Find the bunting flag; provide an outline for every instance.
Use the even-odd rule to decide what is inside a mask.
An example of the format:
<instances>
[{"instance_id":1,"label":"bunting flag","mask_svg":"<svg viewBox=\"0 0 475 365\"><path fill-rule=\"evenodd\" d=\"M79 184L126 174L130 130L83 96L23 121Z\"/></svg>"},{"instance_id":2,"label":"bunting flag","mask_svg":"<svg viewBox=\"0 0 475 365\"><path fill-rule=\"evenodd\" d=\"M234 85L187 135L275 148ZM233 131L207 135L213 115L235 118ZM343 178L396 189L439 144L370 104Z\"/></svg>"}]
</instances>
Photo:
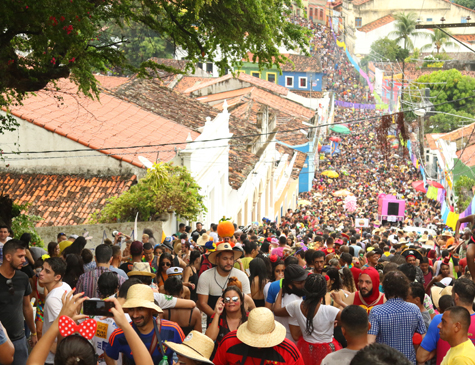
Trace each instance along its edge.
<instances>
[{"instance_id":1,"label":"bunting flag","mask_svg":"<svg viewBox=\"0 0 475 365\"><path fill-rule=\"evenodd\" d=\"M447 219L447 221L445 222L448 227L452 228L452 230L455 230L456 226L456 224L459 218L459 214L457 214L453 212L449 212Z\"/></svg>"},{"instance_id":2,"label":"bunting flag","mask_svg":"<svg viewBox=\"0 0 475 365\"><path fill-rule=\"evenodd\" d=\"M438 191L438 189L433 186L429 186L427 190L427 191L426 195L428 199L435 200L437 199Z\"/></svg>"}]
</instances>

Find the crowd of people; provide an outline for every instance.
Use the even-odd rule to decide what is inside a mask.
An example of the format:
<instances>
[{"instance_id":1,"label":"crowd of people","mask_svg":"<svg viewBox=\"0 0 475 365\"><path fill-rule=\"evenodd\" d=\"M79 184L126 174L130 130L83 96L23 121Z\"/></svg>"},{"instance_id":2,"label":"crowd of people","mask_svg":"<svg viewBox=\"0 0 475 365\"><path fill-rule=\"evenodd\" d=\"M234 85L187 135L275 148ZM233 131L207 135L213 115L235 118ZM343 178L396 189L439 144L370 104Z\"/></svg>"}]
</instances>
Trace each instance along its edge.
<instances>
[{"instance_id":1,"label":"crowd of people","mask_svg":"<svg viewBox=\"0 0 475 365\"><path fill-rule=\"evenodd\" d=\"M417 170L400 155L384 156L373 135L377 118L368 118L363 122L347 123L352 133L341 137L338 153L321 156L311 192L301 194L298 210L289 210L275 223L264 217L259 224L239 227L227 220L205 227L198 222L194 230L181 222L178 232L164 239L148 228L138 240L115 231L113 240L106 239L92 251L86 248L87 238L58 233L57 242L50 242L45 251L29 246L29 235L11 240L9 227L0 226L0 363L20 365L167 364L261 365L430 364L475 364L475 323L470 320L474 314L475 284L471 278L473 233L471 226L460 233L452 232L440 222L440 204L427 199L412 188L411 182L419 178ZM328 79L327 86L341 100L369 101L366 90L342 49L337 47L330 29L296 17L294 21L313 30L313 57L320 57ZM404 218L393 223L378 217L378 197L381 193L394 195L407 202ZM336 107L335 121L350 121L358 118L358 111ZM344 198L334 193L344 189L357 200L352 212L345 205ZM339 172L339 178L328 178L319 174L327 169ZM375 117L376 111L364 111L359 116ZM356 219L368 222L364 227L356 228Z\"/></svg>"}]
</instances>

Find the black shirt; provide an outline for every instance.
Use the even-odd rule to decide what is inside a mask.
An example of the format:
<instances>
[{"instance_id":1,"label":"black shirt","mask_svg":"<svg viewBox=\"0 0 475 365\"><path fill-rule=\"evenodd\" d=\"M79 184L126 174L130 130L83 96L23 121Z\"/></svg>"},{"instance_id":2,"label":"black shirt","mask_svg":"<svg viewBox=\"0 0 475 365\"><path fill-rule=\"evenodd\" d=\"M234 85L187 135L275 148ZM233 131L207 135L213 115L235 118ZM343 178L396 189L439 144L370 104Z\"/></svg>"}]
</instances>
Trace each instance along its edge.
<instances>
[{"instance_id":1,"label":"black shirt","mask_svg":"<svg viewBox=\"0 0 475 365\"><path fill-rule=\"evenodd\" d=\"M19 340L25 336L24 330L23 301L24 297L30 295L32 291L28 276L20 270L16 270L12 280L13 282L14 294L10 294L8 285L6 284L7 278L0 274L0 320L9 335L11 341Z\"/></svg>"}]
</instances>

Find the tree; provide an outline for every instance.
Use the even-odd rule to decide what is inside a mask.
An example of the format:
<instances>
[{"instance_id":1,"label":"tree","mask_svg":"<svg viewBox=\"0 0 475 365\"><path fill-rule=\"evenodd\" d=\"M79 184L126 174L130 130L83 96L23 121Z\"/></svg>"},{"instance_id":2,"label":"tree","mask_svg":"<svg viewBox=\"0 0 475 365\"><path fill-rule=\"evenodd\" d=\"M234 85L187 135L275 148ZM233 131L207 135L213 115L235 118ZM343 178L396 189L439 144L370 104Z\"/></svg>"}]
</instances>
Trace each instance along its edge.
<instances>
[{"instance_id":1,"label":"tree","mask_svg":"<svg viewBox=\"0 0 475 365\"><path fill-rule=\"evenodd\" d=\"M450 37L439 29L434 29L432 34L432 32L428 34L430 38L430 43L426 44L427 45L422 46L421 50L424 51L432 51L434 47L435 47L437 55L438 53L439 55L439 51L444 49L444 47L459 46L454 42L452 42Z\"/></svg>"},{"instance_id":2,"label":"tree","mask_svg":"<svg viewBox=\"0 0 475 365\"><path fill-rule=\"evenodd\" d=\"M395 20L396 20L395 24L396 30L389 33L389 36L396 37L397 42L403 41L403 49L412 50L414 47L411 37L414 37L420 35L424 36L424 33L417 31L415 27L417 23L417 14L413 12L411 13L399 13L394 15Z\"/></svg>"},{"instance_id":3,"label":"tree","mask_svg":"<svg viewBox=\"0 0 475 365\"><path fill-rule=\"evenodd\" d=\"M467 125L473 122L468 119L464 118L458 118L457 116L445 114L435 114L428 119L425 123L425 133L446 133L454 130L461 127L463 125ZM463 111L454 111L449 114L455 114L459 116L470 118L474 118L474 115ZM470 137L467 134L466 138Z\"/></svg>"},{"instance_id":4,"label":"tree","mask_svg":"<svg viewBox=\"0 0 475 365\"><path fill-rule=\"evenodd\" d=\"M249 51L254 54L259 65L269 68L274 64L285 63L286 57L280 54L279 47L283 46L290 50L307 49L309 30L285 20L294 0L182 0L178 1L160 0L18 0L0 2L0 107L4 108L13 103L20 103L27 93L40 90L52 81L69 77L78 84L80 92L91 97L98 97L98 87L93 72L101 71L106 72L115 66L143 76L159 68L169 71L171 69L149 61L142 62L138 67L131 64L119 47L128 40L124 37L102 41L101 36L108 26L127 27L137 23L188 52L189 68L200 61L216 63L222 73L234 66L239 67ZM15 127L13 121L4 119L0 130ZM301 1L297 0L297 5L302 6Z\"/></svg>"},{"instance_id":5,"label":"tree","mask_svg":"<svg viewBox=\"0 0 475 365\"><path fill-rule=\"evenodd\" d=\"M453 2L455 3L471 9L474 9L475 7L475 0L454 0Z\"/></svg>"},{"instance_id":6,"label":"tree","mask_svg":"<svg viewBox=\"0 0 475 365\"><path fill-rule=\"evenodd\" d=\"M398 41L390 39L387 37L379 39L372 43L370 49L370 53L366 56L365 56L361 62L361 65L364 66L370 61L400 61L408 56L408 51L403 49L398 45Z\"/></svg>"},{"instance_id":7,"label":"tree","mask_svg":"<svg viewBox=\"0 0 475 365\"><path fill-rule=\"evenodd\" d=\"M473 198L473 194L472 189L475 185L475 180L466 176L461 176L456 182L454 186L454 191L457 198L457 210L462 213L468 206L471 202Z\"/></svg>"},{"instance_id":8,"label":"tree","mask_svg":"<svg viewBox=\"0 0 475 365\"><path fill-rule=\"evenodd\" d=\"M200 214L207 211L203 201L204 197L199 193L200 188L190 173L185 167L172 165L167 163L161 163L148 170L147 175L143 178L135 185L118 197L111 197L105 207L99 212L95 213L91 219L91 222L109 223L134 221L138 211L140 221L157 220L161 213L174 211L177 216L187 220L196 220Z\"/></svg>"}]
</instances>

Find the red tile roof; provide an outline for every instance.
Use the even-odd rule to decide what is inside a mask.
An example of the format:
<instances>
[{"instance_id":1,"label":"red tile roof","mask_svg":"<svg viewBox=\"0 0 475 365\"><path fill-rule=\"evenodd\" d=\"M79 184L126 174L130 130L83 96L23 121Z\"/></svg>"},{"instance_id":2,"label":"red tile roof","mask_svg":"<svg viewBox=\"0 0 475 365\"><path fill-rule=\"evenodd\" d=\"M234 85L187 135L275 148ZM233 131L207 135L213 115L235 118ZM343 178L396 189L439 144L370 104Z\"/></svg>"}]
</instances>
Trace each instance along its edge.
<instances>
[{"instance_id":1,"label":"red tile roof","mask_svg":"<svg viewBox=\"0 0 475 365\"><path fill-rule=\"evenodd\" d=\"M475 34L454 34L453 36L458 39L465 42L470 42L475 41Z\"/></svg>"},{"instance_id":2,"label":"red tile roof","mask_svg":"<svg viewBox=\"0 0 475 365\"><path fill-rule=\"evenodd\" d=\"M285 56L291 60L281 65L282 71L293 72L321 72L321 65L319 57L310 57L303 55L289 54Z\"/></svg>"},{"instance_id":3,"label":"red tile roof","mask_svg":"<svg viewBox=\"0 0 475 365\"><path fill-rule=\"evenodd\" d=\"M9 195L16 203L31 203L28 209L28 214L38 215L44 219L35 226L50 226L77 225L86 223L92 213L103 208L108 198L119 195L130 188L136 180L136 176L86 177L74 175L54 175L32 174L0 173L0 189L5 195Z\"/></svg>"},{"instance_id":4,"label":"red tile roof","mask_svg":"<svg viewBox=\"0 0 475 365\"><path fill-rule=\"evenodd\" d=\"M134 104L125 101L103 92L100 95L100 101L90 99L83 96L77 96L77 86L68 80L63 80L58 83L62 91L58 94L64 99L59 102L55 99L53 91L43 90L25 100L24 105L12 108L12 114L31 123L68 138L85 146L139 167L144 167L138 159L139 154L155 162L157 151L161 151L159 156L162 161L170 161L175 155L174 148L184 148L184 144L157 147L148 145L185 142L189 132L194 140L200 135L191 129L143 109ZM114 147L131 147L124 149ZM142 146L135 148L131 146Z\"/></svg>"},{"instance_id":5,"label":"red tile roof","mask_svg":"<svg viewBox=\"0 0 475 365\"><path fill-rule=\"evenodd\" d=\"M380 27L390 23L394 21L395 20L393 16L390 14L371 22L366 24L358 29L358 31L367 33Z\"/></svg>"},{"instance_id":6,"label":"red tile roof","mask_svg":"<svg viewBox=\"0 0 475 365\"><path fill-rule=\"evenodd\" d=\"M373 1L371 0L353 0L352 3L353 5L358 6L366 3L370 1Z\"/></svg>"},{"instance_id":7,"label":"red tile roof","mask_svg":"<svg viewBox=\"0 0 475 365\"><path fill-rule=\"evenodd\" d=\"M253 85L258 87L284 96L288 95L289 90L284 87L268 81L252 76L248 75L243 72L240 72L238 77L235 77L243 82L247 82ZM185 94L189 94L193 92L221 82L224 82L233 78L233 74L228 74L218 78L213 78L208 81L197 84L189 88L184 91Z\"/></svg>"},{"instance_id":8,"label":"red tile roof","mask_svg":"<svg viewBox=\"0 0 475 365\"><path fill-rule=\"evenodd\" d=\"M95 75L95 77L99 82L101 87L102 87L109 90L114 89L130 80L130 78L126 77L107 76L103 75Z\"/></svg>"},{"instance_id":9,"label":"red tile roof","mask_svg":"<svg viewBox=\"0 0 475 365\"><path fill-rule=\"evenodd\" d=\"M306 154L302 152L288 147L278 143L277 142L276 147L277 151L282 154L288 154L289 156L289 161L292 159L295 154L297 154L297 156L292 170L291 177L294 180L298 178L301 171L304 165L307 156Z\"/></svg>"},{"instance_id":10,"label":"red tile roof","mask_svg":"<svg viewBox=\"0 0 475 365\"><path fill-rule=\"evenodd\" d=\"M467 147L456 152L457 157L466 165L469 167L475 166L475 144L472 145Z\"/></svg>"},{"instance_id":11,"label":"red tile roof","mask_svg":"<svg viewBox=\"0 0 475 365\"><path fill-rule=\"evenodd\" d=\"M458 7L462 8L473 13L475 13L475 10L458 4L454 2L451 0L441 0L447 3L451 3L450 4L455 6Z\"/></svg>"},{"instance_id":12,"label":"red tile roof","mask_svg":"<svg viewBox=\"0 0 475 365\"><path fill-rule=\"evenodd\" d=\"M173 88L173 90L179 92L183 93L184 91L185 90L193 86L200 84L209 80L211 78L207 77L187 76L183 76L177 83Z\"/></svg>"}]
</instances>

